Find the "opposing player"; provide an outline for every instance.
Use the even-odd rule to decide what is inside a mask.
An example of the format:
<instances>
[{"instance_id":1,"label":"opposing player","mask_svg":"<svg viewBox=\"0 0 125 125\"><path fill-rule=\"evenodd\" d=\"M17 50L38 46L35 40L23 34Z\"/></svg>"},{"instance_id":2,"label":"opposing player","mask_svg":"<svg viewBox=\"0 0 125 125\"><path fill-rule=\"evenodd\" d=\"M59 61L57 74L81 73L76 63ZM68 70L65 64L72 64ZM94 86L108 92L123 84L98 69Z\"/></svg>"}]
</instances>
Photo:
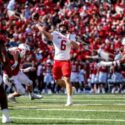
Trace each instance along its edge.
<instances>
[{"instance_id":1,"label":"opposing player","mask_svg":"<svg viewBox=\"0 0 125 125\"><path fill-rule=\"evenodd\" d=\"M9 65L8 60L7 54L4 43L5 41L5 37L2 35L0 35L0 102L2 113L2 123L10 123L11 121L9 116L8 107L6 94L3 86L2 71L2 65L3 67L3 68L7 70L9 74L9 77L11 77L11 69Z\"/></svg>"},{"instance_id":2,"label":"opposing player","mask_svg":"<svg viewBox=\"0 0 125 125\"><path fill-rule=\"evenodd\" d=\"M46 31L46 27L44 26L40 26L38 23L36 26L39 30L48 40L48 41L52 41L55 49L54 61L53 70L53 76L56 81L56 83L63 87L66 87L67 97L67 101L65 106L69 106L72 105L72 85L70 83L71 66L70 59L70 53L71 47L73 47L78 48L79 44L77 42L69 40L66 36L66 34L68 30L68 29L67 25L63 24L59 26L59 31L61 32L55 31L54 31L51 33L50 33Z\"/></svg>"},{"instance_id":3,"label":"opposing player","mask_svg":"<svg viewBox=\"0 0 125 125\"><path fill-rule=\"evenodd\" d=\"M21 44L17 47L10 48L8 52L9 58L10 64L11 62L12 75L11 79L13 82L15 89L14 93L12 93L8 95L8 99L12 101L15 101L15 97L17 97L21 95L26 93L26 89L23 87L23 83L27 88L28 93L29 92L31 99L40 98L42 97L39 94L38 96L32 92L32 81L23 73L26 72L29 70L32 70L32 67L31 67L24 69L20 69L21 61L21 60L24 56L25 58L26 52L30 50L29 46L26 44ZM5 84L10 84L8 80L8 71L4 70L4 72L3 79Z\"/></svg>"}]
</instances>

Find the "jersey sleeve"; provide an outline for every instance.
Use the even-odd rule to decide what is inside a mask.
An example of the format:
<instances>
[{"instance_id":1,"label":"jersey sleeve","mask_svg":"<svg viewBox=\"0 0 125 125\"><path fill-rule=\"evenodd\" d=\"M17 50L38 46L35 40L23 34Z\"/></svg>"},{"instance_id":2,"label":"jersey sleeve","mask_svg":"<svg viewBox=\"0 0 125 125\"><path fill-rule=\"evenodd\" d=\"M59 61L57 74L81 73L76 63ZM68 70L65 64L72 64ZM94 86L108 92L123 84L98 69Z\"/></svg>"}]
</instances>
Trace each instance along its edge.
<instances>
[{"instance_id":1,"label":"jersey sleeve","mask_svg":"<svg viewBox=\"0 0 125 125\"><path fill-rule=\"evenodd\" d=\"M55 31L50 34L53 36L52 42L53 42L57 39L58 33L59 32Z\"/></svg>"}]
</instances>

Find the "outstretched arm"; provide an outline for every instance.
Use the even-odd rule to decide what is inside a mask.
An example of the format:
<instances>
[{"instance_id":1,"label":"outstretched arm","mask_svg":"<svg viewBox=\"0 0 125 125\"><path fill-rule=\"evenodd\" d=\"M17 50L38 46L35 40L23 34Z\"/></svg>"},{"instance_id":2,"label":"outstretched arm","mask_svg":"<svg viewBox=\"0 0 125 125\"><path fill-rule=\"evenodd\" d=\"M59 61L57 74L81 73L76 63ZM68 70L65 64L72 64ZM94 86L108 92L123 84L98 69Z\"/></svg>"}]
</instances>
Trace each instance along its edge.
<instances>
[{"instance_id":1,"label":"outstretched arm","mask_svg":"<svg viewBox=\"0 0 125 125\"><path fill-rule=\"evenodd\" d=\"M48 32L47 32L45 27L44 26L40 26L38 23L36 26L42 34L44 34L46 38L50 41L54 40L53 39L53 36Z\"/></svg>"},{"instance_id":2,"label":"outstretched arm","mask_svg":"<svg viewBox=\"0 0 125 125\"><path fill-rule=\"evenodd\" d=\"M112 63L114 62L110 61L105 62L107 61L101 61L100 63L99 61L99 66L112 66L114 64Z\"/></svg>"},{"instance_id":3,"label":"outstretched arm","mask_svg":"<svg viewBox=\"0 0 125 125\"><path fill-rule=\"evenodd\" d=\"M120 64L125 63L125 56L124 56L119 60L112 61L104 62L106 61L102 61L98 64L101 66L113 66L111 65L117 66L115 65L120 66Z\"/></svg>"},{"instance_id":4,"label":"outstretched arm","mask_svg":"<svg viewBox=\"0 0 125 125\"><path fill-rule=\"evenodd\" d=\"M36 70L35 69L35 67L31 67L33 66L30 67L21 69L22 72L26 73L32 71Z\"/></svg>"}]
</instances>

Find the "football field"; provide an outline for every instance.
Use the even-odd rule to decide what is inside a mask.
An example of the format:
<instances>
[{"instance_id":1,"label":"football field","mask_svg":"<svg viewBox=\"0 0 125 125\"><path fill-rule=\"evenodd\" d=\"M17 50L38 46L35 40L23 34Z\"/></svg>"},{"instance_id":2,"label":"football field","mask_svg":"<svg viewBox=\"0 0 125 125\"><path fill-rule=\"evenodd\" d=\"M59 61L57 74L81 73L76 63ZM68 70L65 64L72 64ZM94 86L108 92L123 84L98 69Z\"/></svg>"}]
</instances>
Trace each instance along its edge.
<instances>
[{"instance_id":1,"label":"football field","mask_svg":"<svg viewBox=\"0 0 125 125\"><path fill-rule=\"evenodd\" d=\"M64 95L44 95L44 98L39 100L33 100L31 101L27 96L23 96L18 98L16 103L9 102L9 106L11 118L14 122L10 124L13 125L125 125L125 95L119 95L121 94L114 95L110 94L100 95L85 95L81 94L83 95L74 95L74 103L73 105L69 107L65 107L64 105L66 100L66 96Z\"/></svg>"}]
</instances>

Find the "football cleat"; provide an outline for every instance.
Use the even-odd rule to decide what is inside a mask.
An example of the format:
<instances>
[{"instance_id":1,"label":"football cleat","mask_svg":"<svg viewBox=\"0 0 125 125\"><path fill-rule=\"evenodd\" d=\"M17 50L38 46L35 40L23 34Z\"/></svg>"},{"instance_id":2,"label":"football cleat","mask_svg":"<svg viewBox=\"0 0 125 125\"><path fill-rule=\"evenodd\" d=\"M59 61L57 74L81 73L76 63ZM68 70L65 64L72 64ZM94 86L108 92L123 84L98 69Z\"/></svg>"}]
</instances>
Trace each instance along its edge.
<instances>
[{"instance_id":1,"label":"football cleat","mask_svg":"<svg viewBox=\"0 0 125 125\"><path fill-rule=\"evenodd\" d=\"M67 107L73 105L73 103L66 103L65 106Z\"/></svg>"},{"instance_id":2,"label":"football cleat","mask_svg":"<svg viewBox=\"0 0 125 125\"><path fill-rule=\"evenodd\" d=\"M6 124L7 123L11 123L11 121L9 117L9 114L7 109L3 109L2 112L3 112L2 115L2 123Z\"/></svg>"},{"instance_id":3,"label":"football cleat","mask_svg":"<svg viewBox=\"0 0 125 125\"><path fill-rule=\"evenodd\" d=\"M2 123L4 124L11 123L11 120L7 117L6 116L2 116Z\"/></svg>"},{"instance_id":4,"label":"football cleat","mask_svg":"<svg viewBox=\"0 0 125 125\"><path fill-rule=\"evenodd\" d=\"M44 98L43 97L43 96L35 94L34 93L31 97L31 100L38 99Z\"/></svg>"}]
</instances>

